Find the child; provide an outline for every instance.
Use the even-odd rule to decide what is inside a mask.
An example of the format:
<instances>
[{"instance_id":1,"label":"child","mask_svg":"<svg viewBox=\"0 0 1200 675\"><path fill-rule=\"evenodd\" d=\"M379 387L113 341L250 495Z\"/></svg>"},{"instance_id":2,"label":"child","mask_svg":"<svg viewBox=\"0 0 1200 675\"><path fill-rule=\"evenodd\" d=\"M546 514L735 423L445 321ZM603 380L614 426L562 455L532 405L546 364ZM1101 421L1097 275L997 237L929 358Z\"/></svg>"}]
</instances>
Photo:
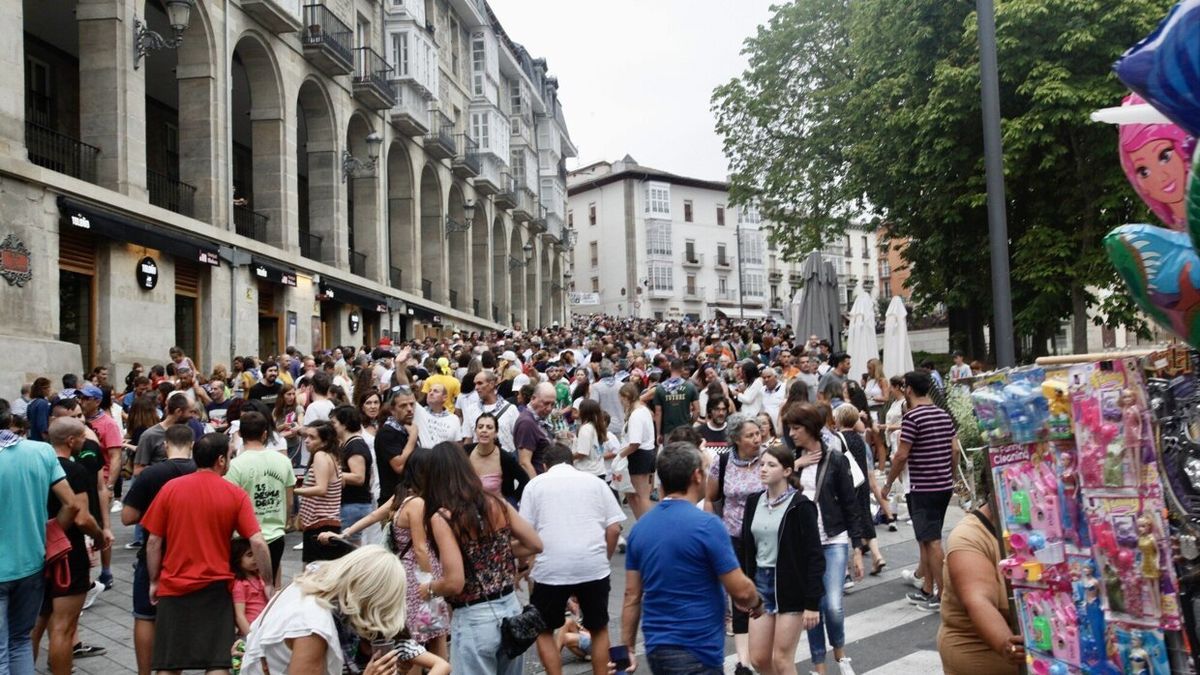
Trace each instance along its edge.
<instances>
[{"instance_id":1,"label":"child","mask_svg":"<svg viewBox=\"0 0 1200 675\"><path fill-rule=\"evenodd\" d=\"M232 541L231 550L231 565L235 578L232 590L236 625L239 635L243 638L249 634L250 626L267 605L267 599L264 583L260 576L257 563L247 539L237 538Z\"/></svg>"},{"instance_id":2,"label":"child","mask_svg":"<svg viewBox=\"0 0 1200 675\"><path fill-rule=\"evenodd\" d=\"M422 670L429 675L450 675L451 671L449 663L441 657L431 652L427 651L423 645L411 639L406 628L391 645L392 649L398 652L398 660L397 673L421 674ZM378 647L386 648L382 641L371 641L372 650ZM371 654L364 654L360 652L360 656L364 656L369 660ZM366 667L365 661L361 666Z\"/></svg>"},{"instance_id":3,"label":"child","mask_svg":"<svg viewBox=\"0 0 1200 675\"><path fill-rule=\"evenodd\" d=\"M577 602L575 598L571 598L567 604L567 614L562 628L555 634L556 642L560 651L565 648L573 655L581 660L588 661L591 656L591 637L590 632L583 628L580 623L581 619Z\"/></svg>"}]
</instances>

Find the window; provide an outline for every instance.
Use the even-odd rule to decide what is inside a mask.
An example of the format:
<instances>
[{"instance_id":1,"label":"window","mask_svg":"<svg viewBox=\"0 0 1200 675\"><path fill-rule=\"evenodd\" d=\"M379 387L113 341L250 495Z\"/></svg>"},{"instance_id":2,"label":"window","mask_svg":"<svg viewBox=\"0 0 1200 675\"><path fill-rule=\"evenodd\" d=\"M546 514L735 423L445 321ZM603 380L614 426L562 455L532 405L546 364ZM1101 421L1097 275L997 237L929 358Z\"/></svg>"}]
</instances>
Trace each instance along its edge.
<instances>
[{"instance_id":1,"label":"window","mask_svg":"<svg viewBox=\"0 0 1200 675\"><path fill-rule=\"evenodd\" d=\"M473 89L474 96L484 96L484 84L486 60L484 39L482 33L477 33L472 41Z\"/></svg>"},{"instance_id":2,"label":"window","mask_svg":"<svg viewBox=\"0 0 1200 675\"><path fill-rule=\"evenodd\" d=\"M885 300L890 300L893 295L890 280L884 279L880 286L880 297Z\"/></svg>"},{"instance_id":3,"label":"window","mask_svg":"<svg viewBox=\"0 0 1200 675\"><path fill-rule=\"evenodd\" d=\"M762 273L752 273L748 272L744 274L744 281L745 285L744 294L753 297L762 297L764 289L764 282Z\"/></svg>"},{"instance_id":4,"label":"window","mask_svg":"<svg viewBox=\"0 0 1200 675\"><path fill-rule=\"evenodd\" d=\"M861 235L861 254L864 259L868 259L870 256L868 241L868 237L865 235Z\"/></svg>"},{"instance_id":5,"label":"window","mask_svg":"<svg viewBox=\"0 0 1200 675\"><path fill-rule=\"evenodd\" d=\"M887 280L890 276L890 264L888 260L882 259L879 263L879 278Z\"/></svg>"},{"instance_id":6,"label":"window","mask_svg":"<svg viewBox=\"0 0 1200 675\"><path fill-rule=\"evenodd\" d=\"M771 301L773 305L777 302L778 298L778 284L770 284L770 295Z\"/></svg>"},{"instance_id":7,"label":"window","mask_svg":"<svg viewBox=\"0 0 1200 675\"><path fill-rule=\"evenodd\" d=\"M689 274L686 279L686 294L689 296L697 296L696 277L697 276Z\"/></svg>"},{"instance_id":8,"label":"window","mask_svg":"<svg viewBox=\"0 0 1200 675\"><path fill-rule=\"evenodd\" d=\"M472 133L474 138L478 143L481 150L486 150L490 149L489 131L489 115L485 112L481 113L477 112L471 114L472 122Z\"/></svg>"},{"instance_id":9,"label":"window","mask_svg":"<svg viewBox=\"0 0 1200 675\"><path fill-rule=\"evenodd\" d=\"M717 245L717 251L718 265L726 266L728 265L728 261L726 253L726 245L722 243Z\"/></svg>"},{"instance_id":10,"label":"window","mask_svg":"<svg viewBox=\"0 0 1200 675\"><path fill-rule=\"evenodd\" d=\"M763 265L763 241L760 231L749 229L740 230L741 254L740 252L741 259L745 264L752 265Z\"/></svg>"},{"instance_id":11,"label":"window","mask_svg":"<svg viewBox=\"0 0 1200 675\"><path fill-rule=\"evenodd\" d=\"M460 30L458 20L452 16L450 21L451 45L451 71L454 76L459 77L459 61L460 39Z\"/></svg>"},{"instance_id":12,"label":"window","mask_svg":"<svg viewBox=\"0 0 1200 675\"><path fill-rule=\"evenodd\" d=\"M646 201L645 211L653 216L659 216L670 217L670 185L662 183L648 183L645 195Z\"/></svg>"},{"instance_id":13,"label":"window","mask_svg":"<svg viewBox=\"0 0 1200 675\"><path fill-rule=\"evenodd\" d=\"M569 229L574 227L573 215L573 211L568 211L567 218L567 225Z\"/></svg>"},{"instance_id":14,"label":"window","mask_svg":"<svg viewBox=\"0 0 1200 675\"><path fill-rule=\"evenodd\" d=\"M761 219L757 208L753 206L740 206L738 214L739 223L754 225L759 224Z\"/></svg>"},{"instance_id":15,"label":"window","mask_svg":"<svg viewBox=\"0 0 1200 675\"><path fill-rule=\"evenodd\" d=\"M846 234L844 237L844 245L845 249L843 255L848 257L852 255L852 239L850 234Z\"/></svg>"},{"instance_id":16,"label":"window","mask_svg":"<svg viewBox=\"0 0 1200 675\"><path fill-rule=\"evenodd\" d=\"M724 294L728 293L727 278L723 276L718 278L718 289L719 293Z\"/></svg>"},{"instance_id":17,"label":"window","mask_svg":"<svg viewBox=\"0 0 1200 675\"><path fill-rule=\"evenodd\" d=\"M673 268L670 263L660 262L648 263L648 270L649 288L653 290L660 290L669 291L673 290Z\"/></svg>"},{"instance_id":18,"label":"window","mask_svg":"<svg viewBox=\"0 0 1200 675\"><path fill-rule=\"evenodd\" d=\"M684 200L684 222L693 222L693 204L691 200Z\"/></svg>"},{"instance_id":19,"label":"window","mask_svg":"<svg viewBox=\"0 0 1200 675\"><path fill-rule=\"evenodd\" d=\"M863 274L862 272L862 277L865 281L870 278L870 263L867 261L863 261L862 266Z\"/></svg>"},{"instance_id":20,"label":"window","mask_svg":"<svg viewBox=\"0 0 1200 675\"><path fill-rule=\"evenodd\" d=\"M511 111L513 115L523 115L523 110L520 81L514 80L509 83L510 85ZM517 124L513 126L514 134L517 132Z\"/></svg>"},{"instance_id":21,"label":"window","mask_svg":"<svg viewBox=\"0 0 1200 675\"><path fill-rule=\"evenodd\" d=\"M588 218L590 226L595 226L597 223L597 212L595 203L590 203L588 206Z\"/></svg>"},{"instance_id":22,"label":"window","mask_svg":"<svg viewBox=\"0 0 1200 675\"><path fill-rule=\"evenodd\" d=\"M697 259L695 251L695 244L694 240L689 240L685 242L685 261L691 263L697 262Z\"/></svg>"},{"instance_id":23,"label":"window","mask_svg":"<svg viewBox=\"0 0 1200 675\"><path fill-rule=\"evenodd\" d=\"M663 255L667 256L671 255L671 230L670 223L654 222L647 225L647 252L651 255Z\"/></svg>"},{"instance_id":24,"label":"window","mask_svg":"<svg viewBox=\"0 0 1200 675\"><path fill-rule=\"evenodd\" d=\"M592 268L598 268L598 242L592 241L589 245L590 263Z\"/></svg>"},{"instance_id":25,"label":"window","mask_svg":"<svg viewBox=\"0 0 1200 675\"><path fill-rule=\"evenodd\" d=\"M392 64L394 64L395 72L398 77L407 77L410 71L409 66L408 37L407 33L393 33L391 43L392 52L391 57Z\"/></svg>"},{"instance_id":26,"label":"window","mask_svg":"<svg viewBox=\"0 0 1200 675\"><path fill-rule=\"evenodd\" d=\"M370 37L371 33L370 24L365 18L360 15L357 20L356 47L370 47Z\"/></svg>"},{"instance_id":27,"label":"window","mask_svg":"<svg viewBox=\"0 0 1200 675\"><path fill-rule=\"evenodd\" d=\"M591 291L594 293L598 293L600 290L599 281L599 277L591 277Z\"/></svg>"},{"instance_id":28,"label":"window","mask_svg":"<svg viewBox=\"0 0 1200 675\"><path fill-rule=\"evenodd\" d=\"M512 170L512 175L517 186L525 186L525 167L523 154L521 150L513 149L510 153L510 166Z\"/></svg>"},{"instance_id":29,"label":"window","mask_svg":"<svg viewBox=\"0 0 1200 675\"><path fill-rule=\"evenodd\" d=\"M718 226L725 226L725 207L722 205L718 205L716 208L716 221Z\"/></svg>"}]
</instances>

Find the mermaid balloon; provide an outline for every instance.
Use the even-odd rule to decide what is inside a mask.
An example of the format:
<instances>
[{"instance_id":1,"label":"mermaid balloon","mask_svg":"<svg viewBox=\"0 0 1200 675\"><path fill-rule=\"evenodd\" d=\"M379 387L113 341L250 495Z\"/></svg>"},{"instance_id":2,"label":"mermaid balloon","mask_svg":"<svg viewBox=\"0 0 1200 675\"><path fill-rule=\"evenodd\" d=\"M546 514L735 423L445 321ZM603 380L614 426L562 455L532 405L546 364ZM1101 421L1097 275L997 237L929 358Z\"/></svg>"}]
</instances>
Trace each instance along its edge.
<instances>
[{"instance_id":1,"label":"mermaid balloon","mask_svg":"<svg viewBox=\"0 0 1200 675\"><path fill-rule=\"evenodd\" d=\"M1186 194L1189 170L1196 139L1175 124L1127 124L1119 126L1119 153L1122 167L1131 184L1154 213L1171 229L1183 231L1186 225ZM1123 105L1137 105L1145 102L1136 93L1124 98Z\"/></svg>"}]
</instances>

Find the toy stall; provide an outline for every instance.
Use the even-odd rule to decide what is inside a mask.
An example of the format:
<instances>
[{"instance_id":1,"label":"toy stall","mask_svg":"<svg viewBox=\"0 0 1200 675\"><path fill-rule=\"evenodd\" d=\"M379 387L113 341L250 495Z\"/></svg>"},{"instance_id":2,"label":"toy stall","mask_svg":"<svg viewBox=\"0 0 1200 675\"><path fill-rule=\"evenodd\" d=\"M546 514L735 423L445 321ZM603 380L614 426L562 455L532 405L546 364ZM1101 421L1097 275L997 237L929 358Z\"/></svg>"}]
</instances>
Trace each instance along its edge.
<instances>
[{"instance_id":1,"label":"toy stall","mask_svg":"<svg viewBox=\"0 0 1200 675\"><path fill-rule=\"evenodd\" d=\"M1143 313L1180 339L1180 344L1150 353L1088 355L993 373L973 380L971 395L976 420L987 443L1004 549L1000 570L1011 586L1015 614L1025 640L1029 672L1039 675L1196 673L1200 652L1200 428L1200 264L1200 153L1193 152L1200 133L1200 0L1182 0L1150 35L1126 52L1113 67L1118 78L1133 91L1120 106L1093 113L1093 120L1118 124L1120 162L1133 187L1163 224L1132 224L1116 228L1104 238L1108 256Z\"/></svg>"}]
</instances>

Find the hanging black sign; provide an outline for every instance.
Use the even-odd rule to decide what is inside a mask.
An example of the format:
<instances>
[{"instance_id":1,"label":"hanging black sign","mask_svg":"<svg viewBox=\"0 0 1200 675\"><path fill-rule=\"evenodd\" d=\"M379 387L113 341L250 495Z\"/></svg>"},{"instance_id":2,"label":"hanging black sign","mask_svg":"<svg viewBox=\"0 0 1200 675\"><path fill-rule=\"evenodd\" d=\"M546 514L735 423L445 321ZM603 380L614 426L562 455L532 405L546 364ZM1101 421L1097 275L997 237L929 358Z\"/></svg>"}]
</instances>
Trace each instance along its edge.
<instances>
[{"instance_id":1,"label":"hanging black sign","mask_svg":"<svg viewBox=\"0 0 1200 675\"><path fill-rule=\"evenodd\" d=\"M356 334L359 330L361 322L361 315L357 312L351 312L348 319L349 323L349 329L352 334Z\"/></svg>"},{"instance_id":2,"label":"hanging black sign","mask_svg":"<svg viewBox=\"0 0 1200 675\"><path fill-rule=\"evenodd\" d=\"M152 257L146 256L141 259L137 265L137 276L139 288L146 290L151 290L155 288L158 282L159 276L159 270L156 262Z\"/></svg>"}]
</instances>

